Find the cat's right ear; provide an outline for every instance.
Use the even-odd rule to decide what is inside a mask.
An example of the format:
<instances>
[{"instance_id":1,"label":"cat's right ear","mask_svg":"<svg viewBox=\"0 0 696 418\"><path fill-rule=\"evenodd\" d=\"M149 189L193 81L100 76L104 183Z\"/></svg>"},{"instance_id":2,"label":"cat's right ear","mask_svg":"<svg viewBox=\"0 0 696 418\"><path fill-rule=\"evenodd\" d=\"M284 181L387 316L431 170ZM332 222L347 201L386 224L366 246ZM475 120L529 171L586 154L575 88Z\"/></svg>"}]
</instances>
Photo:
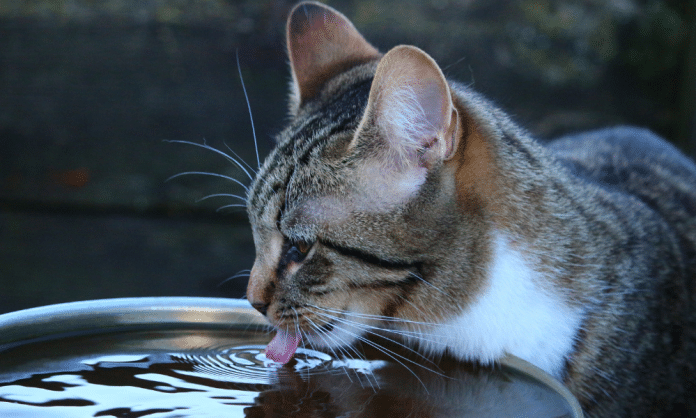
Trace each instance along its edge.
<instances>
[{"instance_id":1,"label":"cat's right ear","mask_svg":"<svg viewBox=\"0 0 696 418\"><path fill-rule=\"evenodd\" d=\"M415 196L425 182L432 168L454 157L463 130L459 128L460 116L454 105L451 90L439 66L428 54L414 46L400 45L386 53L377 66L365 111L350 146L363 160L360 165L358 187L366 197L360 210L388 211Z\"/></svg>"},{"instance_id":2,"label":"cat's right ear","mask_svg":"<svg viewBox=\"0 0 696 418\"><path fill-rule=\"evenodd\" d=\"M376 48L369 44L346 17L336 10L317 2L302 2L295 6L288 17L287 28L287 45L292 74L291 112L294 113L301 104L315 96L323 84L333 76L353 66L379 58L381 55Z\"/></svg>"},{"instance_id":3,"label":"cat's right ear","mask_svg":"<svg viewBox=\"0 0 696 418\"><path fill-rule=\"evenodd\" d=\"M459 115L453 104L450 88L439 66L428 54L414 46L401 45L390 50L379 63L372 85L365 114L358 129L358 137L365 135L368 140L377 141L385 152L382 158L385 164L404 169L421 167L427 169L438 161L444 161L452 158L457 148L459 135Z\"/></svg>"}]
</instances>

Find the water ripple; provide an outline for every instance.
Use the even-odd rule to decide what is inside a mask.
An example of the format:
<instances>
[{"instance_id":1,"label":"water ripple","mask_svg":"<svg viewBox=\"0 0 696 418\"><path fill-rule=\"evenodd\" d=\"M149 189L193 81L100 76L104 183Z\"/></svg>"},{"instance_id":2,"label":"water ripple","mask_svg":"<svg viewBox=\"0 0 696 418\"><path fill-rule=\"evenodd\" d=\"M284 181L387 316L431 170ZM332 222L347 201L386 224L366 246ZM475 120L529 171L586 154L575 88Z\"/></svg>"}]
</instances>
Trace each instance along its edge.
<instances>
[{"instance_id":1,"label":"water ripple","mask_svg":"<svg viewBox=\"0 0 696 418\"><path fill-rule=\"evenodd\" d=\"M279 373L289 371L279 363L267 358L264 353L265 345L248 345L243 346L212 350L200 353L176 353L171 355L175 361L188 364L192 366L193 371L181 370L177 372L189 376L214 376L216 380L236 383L258 385L269 385L277 383ZM290 370L308 375L328 372L333 360L330 356L324 353L307 349L299 348L289 366Z\"/></svg>"}]
</instances>

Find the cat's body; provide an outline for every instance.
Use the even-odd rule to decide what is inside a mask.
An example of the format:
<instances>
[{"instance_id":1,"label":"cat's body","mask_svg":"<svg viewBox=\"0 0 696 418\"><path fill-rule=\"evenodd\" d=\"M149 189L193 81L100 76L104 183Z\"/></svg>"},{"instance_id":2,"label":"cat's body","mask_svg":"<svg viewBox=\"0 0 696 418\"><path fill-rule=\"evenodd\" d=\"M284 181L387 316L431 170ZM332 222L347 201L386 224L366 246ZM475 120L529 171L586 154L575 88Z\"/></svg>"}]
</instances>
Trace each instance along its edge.
<instances>
[{"instance_id":1,"label":"cat's body","mask_svg":"<svg viewBox=\"0 0 696 418\"><path fill-rule=\"evenodd\" d=\"M448 352L459 358L489 363L509 353L529 361L565 382L591 416L654 416L682 410L687 396L693 396L696 359L696 166L670 145L645 130L618 128L561 139L543 148L488 101L461 85L446 81L435 61L415 47L396 47L383 56L370 46L341 14L314 2L296 6L288 22L288 45L293 73L292 119L258 173L248 195L248 210L258 252L246 295L279 331L268 351L287 362L299 342L348 354L352 343L374 332L400 338L425 353Z\"/></svg>"}]
</instances>

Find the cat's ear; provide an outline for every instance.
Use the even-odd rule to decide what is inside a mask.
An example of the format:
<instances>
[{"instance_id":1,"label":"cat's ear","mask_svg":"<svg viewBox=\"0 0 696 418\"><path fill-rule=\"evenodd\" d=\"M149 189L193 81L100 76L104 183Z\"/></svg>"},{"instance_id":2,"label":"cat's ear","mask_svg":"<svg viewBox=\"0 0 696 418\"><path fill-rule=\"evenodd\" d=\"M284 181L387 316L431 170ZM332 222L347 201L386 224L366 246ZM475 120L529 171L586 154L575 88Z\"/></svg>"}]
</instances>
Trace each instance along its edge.
<instances>
[{"instance_id":1,"label":"cat's ear","mask_svg":"<svg viewBox=\"0 0 696 418\"><path fill-rule=\"evenodd\" d=\"M320 88L328 79L352 66L379 58L381 54L367 42L346 17L336 10L317 2L302 2L295 6L289 16L287 24L287 44L293 79L293 100L295 108L305 101L315 96Z\"/></svg>"},{"instance_id":2,"label":"cat's ear","mask_svg":"<svg viewBox=\"0 0 696 418\"><path fill-rule=\"evenodd\" d=\"M383 158L389 159L388 164L400 167L416 167L429 168L434 162L448 160L454 155L457 147L458 137L459 116L453 104L450 89L442 72L437 64L428 54L416 47L402 45L392 49L380 61L372 84L367 107L360 126L358 136L363 130L368 138L376 134L385 143L384 148L388 151Z\"/></svg>"}]
</instances>

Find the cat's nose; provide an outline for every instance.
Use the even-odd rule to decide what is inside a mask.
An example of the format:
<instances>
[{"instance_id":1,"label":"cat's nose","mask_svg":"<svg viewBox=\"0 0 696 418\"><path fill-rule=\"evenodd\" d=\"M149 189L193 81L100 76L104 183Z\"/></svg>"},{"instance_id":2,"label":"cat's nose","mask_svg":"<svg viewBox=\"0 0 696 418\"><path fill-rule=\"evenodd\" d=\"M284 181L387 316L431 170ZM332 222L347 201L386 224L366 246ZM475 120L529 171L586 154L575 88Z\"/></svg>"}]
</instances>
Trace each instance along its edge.
<instances>
[{"instance_id":1,"label":"cat's nose","mask_svg":"<svg viewBox=\"0 0 696 418\"><path fill-rule=\"evenodd\" d=\"M252 302L252 307L253 307L263 315L265 316L266 315L269 304L261 302Z\"/></svg>"},{"instance_id":2,"label":"cat's nose","mask_svg":"<svg viewBox=\"0 0 696 418\"><path fill-rule=\"evenodd\" d=\"M247 299L252 306L262 314L266 316L272 295L271 284L271 278L272 274L260 265L255 263L251 271L247 288Z\"/></svg>"}]
</instances>

